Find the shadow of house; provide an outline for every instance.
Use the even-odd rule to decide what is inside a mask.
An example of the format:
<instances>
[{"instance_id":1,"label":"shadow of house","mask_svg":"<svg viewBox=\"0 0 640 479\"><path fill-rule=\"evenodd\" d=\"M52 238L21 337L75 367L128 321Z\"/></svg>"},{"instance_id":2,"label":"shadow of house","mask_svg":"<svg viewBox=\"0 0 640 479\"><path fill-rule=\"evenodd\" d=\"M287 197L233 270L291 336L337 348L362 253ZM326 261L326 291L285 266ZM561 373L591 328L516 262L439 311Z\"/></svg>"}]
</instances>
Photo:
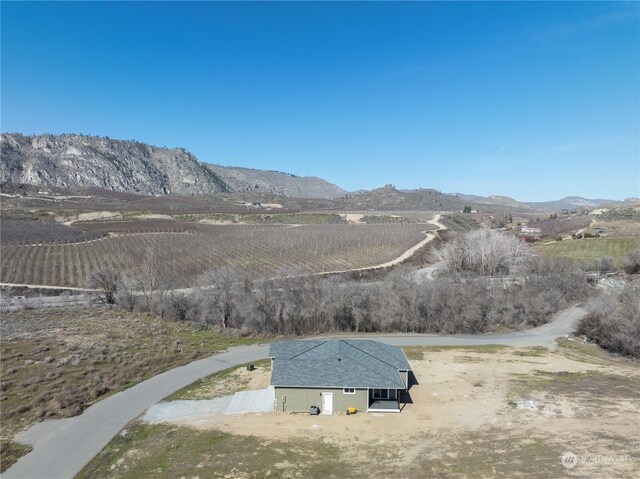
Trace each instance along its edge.
<instances>
[{"instance_id":1,"label":"shadow of house","mask_svg":"<svg viewBox=\"0 0 640 479\"><path fill-rule=\"evenodd\" d=\"M408 374L408 378L407 391L411 389L411 387L415 385L419 385L419 383L413 371L409 369Z\"/></svg>"}]
</instances>

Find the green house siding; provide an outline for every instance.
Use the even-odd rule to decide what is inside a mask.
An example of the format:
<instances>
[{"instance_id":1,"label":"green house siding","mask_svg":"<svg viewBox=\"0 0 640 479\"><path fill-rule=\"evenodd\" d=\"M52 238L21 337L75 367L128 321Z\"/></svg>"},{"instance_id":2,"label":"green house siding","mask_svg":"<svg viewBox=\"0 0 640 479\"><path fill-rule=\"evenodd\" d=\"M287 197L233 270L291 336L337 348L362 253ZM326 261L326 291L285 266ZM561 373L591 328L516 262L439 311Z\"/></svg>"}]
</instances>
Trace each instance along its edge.
<instances>
[{"instance_id":1,"label":"green house siding","mask_svg":"<svg viewBox=\"0 0 640 479\"><path fill-rule=\"evenodd\" d=\"M361 411L366 411L368 407L368 389L356 389L354 394L344 394L343 389L329 388L286 388L276 387L275 391L277 411L283 412L309 412L310 406L318 406L322 409L322 392L333 392L333 412L346 411L348 407L354 407Z\"/></svg>"}]
</instances>

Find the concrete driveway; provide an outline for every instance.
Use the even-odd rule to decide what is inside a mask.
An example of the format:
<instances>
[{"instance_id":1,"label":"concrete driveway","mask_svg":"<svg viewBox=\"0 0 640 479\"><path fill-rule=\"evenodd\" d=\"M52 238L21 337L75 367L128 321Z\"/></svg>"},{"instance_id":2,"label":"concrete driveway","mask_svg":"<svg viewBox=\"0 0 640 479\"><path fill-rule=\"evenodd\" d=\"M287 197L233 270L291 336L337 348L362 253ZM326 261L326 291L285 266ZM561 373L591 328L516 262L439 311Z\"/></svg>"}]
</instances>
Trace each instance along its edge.
<instances>
[{"instance_id":1,"label":"concrete driveway","mask_svg":"<svg viewBox=\"0 0 640 479\"><path fill-rule=\"evenodd\" d=\"M184 419L192 423L200 421L206 421L213 417L232 414L272 412L274 408L275 390L270 387L266 389L243 391L230 395L208 400L177 400L159 403L150 407L145 413L141 420L149 423L166 422L175 422Z\"/></svg>"},{"instance_id":2,"label":"concrete driveway","mask_svg":"<svg viewBox=\"0 0 640 479\"><path fill-rule=\"evenodd\" d=\"M211 417L220 416L224 414L233 396L225 396L209 400L178 400L160 403L152 406L148 409L142 418L143 421L150 423L170 421L178 421L182 419L188 419L191 421L206 420Z\"/></svg>"},{"instance_id":3,"label":"concrete driveway","mask_svg":"<svg viewBox=\"0 0 640 479\"><path fill-rule=\"evenodd\" d=\"M238 392L234 394L224 413L225 414L238 414L264 412L272 412L274 408L275 392L274 388L270 387L266 389L245 391Z\"/></svg>"}]
</instances>

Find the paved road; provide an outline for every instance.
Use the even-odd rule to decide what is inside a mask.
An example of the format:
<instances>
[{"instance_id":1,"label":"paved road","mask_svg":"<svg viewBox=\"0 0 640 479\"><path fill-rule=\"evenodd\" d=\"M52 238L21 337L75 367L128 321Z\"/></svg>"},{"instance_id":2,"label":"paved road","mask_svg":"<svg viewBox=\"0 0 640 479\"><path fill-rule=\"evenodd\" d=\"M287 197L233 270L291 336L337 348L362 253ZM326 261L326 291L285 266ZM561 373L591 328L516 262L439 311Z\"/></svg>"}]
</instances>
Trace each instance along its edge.
<instances>
[{"instance_id":1,"label":"paved road","mask_svg":"<svg viewBox=\"0 0 640 479\"><path fill-rule=\"evenodd\" d=\"M234 347L228 351L165 372L96 403L77 417L46 421L35 425L16 439L21 442L32 445L34 450L22 458L1 476L5 479L59 479L72 478L129 422L141 414L148 408L173 392L200 378L229 367L265 358L268 351L268 344ZM571 333L575 323L585 312L578 307L572 307L562 313L552 322L530 331L500 334L439 336L435 335L400 334L384 335L345 335L321 336L325 338L369 338L400 346L423 345L466 345L503 344L513 346L552 346L556 337Z\"/></svg>"}]
</instances>

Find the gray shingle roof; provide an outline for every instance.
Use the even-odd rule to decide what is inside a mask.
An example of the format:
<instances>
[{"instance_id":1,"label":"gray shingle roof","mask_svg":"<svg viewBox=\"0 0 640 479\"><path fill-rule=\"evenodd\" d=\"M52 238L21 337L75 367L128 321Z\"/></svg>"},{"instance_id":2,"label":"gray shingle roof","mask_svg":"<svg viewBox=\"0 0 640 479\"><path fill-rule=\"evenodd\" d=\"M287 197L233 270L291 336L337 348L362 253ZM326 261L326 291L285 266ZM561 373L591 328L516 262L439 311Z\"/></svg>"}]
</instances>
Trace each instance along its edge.
<instances>
[{"instance_id":1,"label":"gray shingle roof","mask_svg":"<svg viewBox=\"0 0 640 479\"><path fill-rule=\"evenodd\" d=\"M271 386L290 387L382 388L404 389L405 387L398 371L411 369L404 354L400 348L369 340L334 340L324 341L292 340L273 343L270 347L269 356L274 358L271 380Z\"/></svg>"}]
</instances>

